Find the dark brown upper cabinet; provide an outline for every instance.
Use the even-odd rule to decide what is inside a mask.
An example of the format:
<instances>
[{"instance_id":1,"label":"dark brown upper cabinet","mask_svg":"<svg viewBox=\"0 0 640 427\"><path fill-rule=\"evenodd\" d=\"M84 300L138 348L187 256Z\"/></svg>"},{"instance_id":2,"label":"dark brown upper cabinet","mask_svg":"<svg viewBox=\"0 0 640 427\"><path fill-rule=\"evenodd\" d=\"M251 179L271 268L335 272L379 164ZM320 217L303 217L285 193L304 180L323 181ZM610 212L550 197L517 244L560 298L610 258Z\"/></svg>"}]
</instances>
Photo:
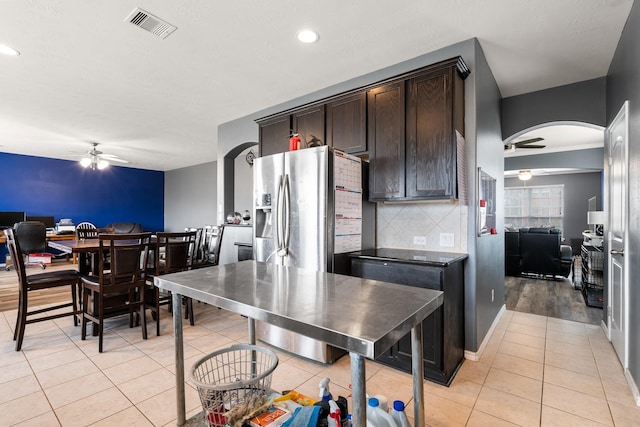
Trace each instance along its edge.
<instances>
[{"instance_id":1,"label":"dark brown upper cabinet","mask_svg":"<svg viewBox=\"0 0 640 427\"><path fill-rule=\"evenodd\" d=\"M289 150L289 137L291 130L291 118L289 114L274 116L259 122L259 146L260 156L265 156L278 153L281 153Z\"/></svg>"},{"instance_id":2,"label":"dark brown upper cabinet","mask_svg":"<svg viewBox=\"0 0 640 427\"><path fill-rule=\"evenodd\" d=\"M376 201L450 199L457 197L457 144L456 129L464 135L464 82L456 69L459 59L455 58L424 69L397 83L393 83L371 90L368 97L369 145L371 163L369 200Z\"/></svg>"},{"instance_id":3,"label":"dark brown upper cabinet","mask_svg":"<svg viewBox=\"0 0 640 427\"><path fill-rule=\"evenodd\" d=\"M324 105L315 105L292 111L274 115L258 121L260 134L259 138L260 156L264 156L289 151L289 138L294 133L298 133L301 140L300 144L300 148L305 148L317 145L326 145L324 128L325 124L325 114Z\"/></svg>"},{"instance_id":4,"label":"dark brown upper cabinet","mask_svg":"<svg viewBox=\"0 0 640 427\"><path fill-rule=\"evenodd\" d=\"M406 120L406 198L427 198L448 199L457 197L457 177L456 128L463 134L463 106L461 102L456 102L456 95L461 95L463 90L463 82L456 74L455 67L444 67L423 74L410 79L407 83L408 101Z\"/></svg>"},{"instance_id":5,"label":"dark brown upper cabinet","mask_svg":"<svg viewBox=\"0 0 640 427\"><path fill-rule=\"evenodd\" d=\"M315 145L327 145L370 159L369 196L370 201L406 201L452 199L458 197L457 166L457 131L464 136L464 79L471 73L460 56L323 100L258 120L260 128L260 156L288 151L290 133L299 133L303 148Z\"/></svg>"},{"instance_id":6,"label":"dark brown upper cabinet","mask_svg":"<svg viewBox=\"0 0 640 427\"><path fill-rule=\"evenodd\" d=\"M368 133L367 137L370 157L370 173L369 200L388 200L401 199L405 197L405 81L400 81L368 90L367 97Z\"/></svg>"},{"instance_id":7,"label":"dark brown upper cabinet","mask_svg":"<svg viewBox=\"0 0 640 427\"><path fill-rule=\"evenodd\" d=\"M301 144L300 148L305 148L322 145L326 145L325 138L325 109L324 105L316 105L295 111L291 114L293 127L292 127L293 133L298 133L301 140Z\"/></svg>"},{"instance_id":8,"label":"dark brown upper cabinet","mask_svg":"<svg viewBox=\"0 0 640 427\"><path fill-rule=\"evenodd\" d=\"M360 154L367 152L367 144L366 127L367 121L366 116L367 112L366 107L366 93L363 91L358 93L352 94L338 98L326 104L326 141L328 145L351 154Z\"/></svg>"}]
</instances>

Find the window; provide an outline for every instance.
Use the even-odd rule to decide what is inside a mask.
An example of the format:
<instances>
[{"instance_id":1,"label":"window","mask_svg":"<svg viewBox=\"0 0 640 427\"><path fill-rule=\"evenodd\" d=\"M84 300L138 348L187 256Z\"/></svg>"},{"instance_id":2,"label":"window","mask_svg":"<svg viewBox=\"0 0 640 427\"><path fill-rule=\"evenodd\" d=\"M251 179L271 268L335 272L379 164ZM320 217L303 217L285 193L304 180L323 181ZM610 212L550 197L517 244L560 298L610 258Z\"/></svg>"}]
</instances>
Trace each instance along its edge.
<instances>
[{"instance_id":1,"label":"window","mask_svg":"<svg viewBox=\"0 0 640 427\"><path fill-rule=\"evenodd\" d=\"M518 187L511 187L505 188L505 226L516 228L525 227L554 227L562 230L564 206L564 185L552 185L548 186Z\"/></svg>"}]
</instances>

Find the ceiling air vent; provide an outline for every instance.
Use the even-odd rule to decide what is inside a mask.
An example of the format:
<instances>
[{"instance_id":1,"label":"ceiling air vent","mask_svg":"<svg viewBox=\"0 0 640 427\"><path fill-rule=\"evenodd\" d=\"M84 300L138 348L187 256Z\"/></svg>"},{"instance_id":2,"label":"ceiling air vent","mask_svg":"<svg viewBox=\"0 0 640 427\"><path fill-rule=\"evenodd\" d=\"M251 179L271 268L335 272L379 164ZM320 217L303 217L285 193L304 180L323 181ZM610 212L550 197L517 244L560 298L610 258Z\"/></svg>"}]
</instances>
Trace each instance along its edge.
<instances>
[{"instance_id":1,"label":"ceiling air vent","mask_svg":"<svg viewBox=\"0 0 640 427\"><path fill-rule=\"evenodd\" d=\"M143 29L163 39L168 36L178 28L139 8L137 8L124 20Z\"/></svg>"}]
</instances>

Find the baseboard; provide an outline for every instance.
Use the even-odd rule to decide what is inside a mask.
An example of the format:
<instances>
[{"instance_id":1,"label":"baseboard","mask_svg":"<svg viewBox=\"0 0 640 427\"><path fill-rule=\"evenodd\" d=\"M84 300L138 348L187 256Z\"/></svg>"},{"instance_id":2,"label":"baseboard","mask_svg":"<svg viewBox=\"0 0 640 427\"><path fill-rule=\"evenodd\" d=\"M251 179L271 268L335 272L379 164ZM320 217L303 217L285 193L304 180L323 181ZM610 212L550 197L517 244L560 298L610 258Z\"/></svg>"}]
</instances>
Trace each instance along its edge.
<instances>
[{"instance_id":1,"label":"baseboard","mask_svg":"<svg viewBox=\"0 0 640 427\"><path fill-rule=\"evenodd\" d=\"M465 349L464 355L465 359L475 361L479 361L496 327L506 311L506 306L507 305L503 304L499 312L492 323L491 327L485 336L477 352L473 352Z\"/></svg>"},{"instance_id":2,"label":"baseboard","mask_svg":"<svg viewBox=\"0 0 640 427\"><path fill-rule=\"evenodd\" d=\"M632 392L634 400L637 406L640 406L640 392L635 381L630 372L629 369L625 369L624 374L625 372L625 377L630 388Z\"/></svg>"},{"instance_id":3,"label":"baseboard","mask_svg":"<svg viewBox=\"0 0 640 427\"><path fill-rule=\"evenodd\" d=\"M610 340L610 338L607 324L603 319L601 322L601 327L604 333L608 340Z\"/></svg>"}]
</instances>

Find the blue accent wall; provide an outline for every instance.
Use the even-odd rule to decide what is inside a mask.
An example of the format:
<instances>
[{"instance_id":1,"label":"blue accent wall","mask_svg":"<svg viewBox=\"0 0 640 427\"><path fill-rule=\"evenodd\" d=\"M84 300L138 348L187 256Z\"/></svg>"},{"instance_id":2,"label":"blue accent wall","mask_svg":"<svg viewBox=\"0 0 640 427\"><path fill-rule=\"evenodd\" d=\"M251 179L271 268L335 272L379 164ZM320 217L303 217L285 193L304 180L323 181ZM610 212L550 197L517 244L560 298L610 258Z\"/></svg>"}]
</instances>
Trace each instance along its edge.
<instances>
[{"instance_id":1,"label":"blue accent wall","mask_svg":"<svg viewBox=\"0 0 640 427\"><path fill-rule=\"evenodd\" d=\"M0 153L0 181L2 185L0 196L0 211L26 211L27 215L54 216L57 223L62 218L71 218L75 225L86 220L101 228L114 222L133 222L140 223L145 231L164 231L164 172L113 166L103 170L92 170L83 168L78 162L39 157Z\"/></svg>"}]
</instances>

